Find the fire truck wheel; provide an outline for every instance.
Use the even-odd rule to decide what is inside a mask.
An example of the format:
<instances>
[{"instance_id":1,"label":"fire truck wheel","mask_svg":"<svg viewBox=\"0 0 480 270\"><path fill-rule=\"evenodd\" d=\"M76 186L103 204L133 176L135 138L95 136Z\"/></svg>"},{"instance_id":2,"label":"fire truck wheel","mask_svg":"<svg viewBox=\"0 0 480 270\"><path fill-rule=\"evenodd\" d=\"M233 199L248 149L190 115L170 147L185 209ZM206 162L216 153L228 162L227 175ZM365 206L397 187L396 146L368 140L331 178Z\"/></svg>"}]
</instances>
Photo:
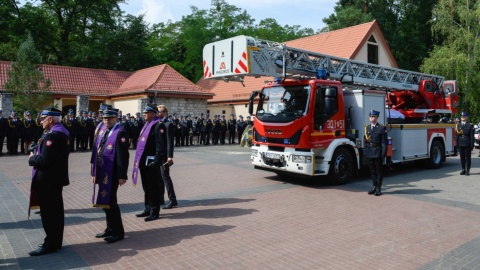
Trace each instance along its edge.
<instances>
[{"instance_id":1,"label":"fire truck wheel","mask_svg":"<svg viewBox=\"0 0 480 270\"><path fill-rule=\"evenodd\" d=\"M440 168L441 164L442 166L443 155L445 151L444 150L443 144L438 140L434 140L432 143L430 150L430 155L428 159L426 160L427 162L427 166L430 168L435 169Z\"/></svg>"},{"instance_id":2,"label":"fire truck wheel","mask_svg":"<svg viewBox=\"0 0 480 270\"><path fill-rule=\"evenodd\" d=\"M350 180L352 176L354 166L352 156L350 152L345 148L341 147L336 149L331 160L330 165L329 173L328 175L330 180L335 184L343 184Z\"/></svg>"}]
</instances>

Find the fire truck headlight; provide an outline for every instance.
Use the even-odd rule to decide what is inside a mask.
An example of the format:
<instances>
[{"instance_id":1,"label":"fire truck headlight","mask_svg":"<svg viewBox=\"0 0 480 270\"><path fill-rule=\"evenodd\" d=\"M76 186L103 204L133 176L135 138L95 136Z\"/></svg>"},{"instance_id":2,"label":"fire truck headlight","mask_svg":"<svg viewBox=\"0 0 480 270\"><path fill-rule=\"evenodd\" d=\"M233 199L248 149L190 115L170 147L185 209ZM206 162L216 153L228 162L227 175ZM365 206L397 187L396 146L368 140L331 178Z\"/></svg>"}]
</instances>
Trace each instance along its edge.
<instances>
[{"instance_id":1,"label":"fire truck headlight","mask_svg":"<svg viewBox=\"0 0 480 270\"><path fill-rule=\"evenodd\" d=\"M251 155L255 157L259 156L258 155L258 150L252 150Z\"/></svg>"},{"instance_id":2,"label":"fire truck headlight","mask_svg":"<svg viewBox=\"0 0 480 270\"><path fill-rule=\"evenodd\" d=\"M312 163L312 157L310 156L293 155L292 155L292 161L296 163L304 163L308 164Z\"/></svg>"}]
</instances>

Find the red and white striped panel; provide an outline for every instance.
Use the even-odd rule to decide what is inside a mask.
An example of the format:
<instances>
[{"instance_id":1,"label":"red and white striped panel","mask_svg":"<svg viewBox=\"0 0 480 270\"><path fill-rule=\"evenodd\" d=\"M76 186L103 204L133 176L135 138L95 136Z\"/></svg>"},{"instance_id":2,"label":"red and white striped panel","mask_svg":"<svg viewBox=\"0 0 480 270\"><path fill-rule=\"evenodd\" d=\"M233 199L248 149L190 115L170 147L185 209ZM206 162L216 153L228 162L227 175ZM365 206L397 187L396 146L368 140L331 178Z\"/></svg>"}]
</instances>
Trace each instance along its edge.
<instances>
[{"instance_id":1,"label":"red and white striped panel","mask_svg":"<svg viewBox=\"0 0 480 270\"><path fill-rule=\"evenodd\" d=\"M242 57L243 58L239 60L236 68L235 69L235 73L239 74L240 73L248 73L247 60L247 54L244 52L243 51Z\"/></svg>"},{"instance_id":2,"label":"red and white striped panel","mask_svg":"<svg viewBox=\"0 0 480 270\"><path fill-rule=\"evenodd\" d=\"M205 60L203 61L204 69L204 78L209 78L213 75L212 74L210 71L208 66L207 65Z\"/></svg>"}]
</instances>

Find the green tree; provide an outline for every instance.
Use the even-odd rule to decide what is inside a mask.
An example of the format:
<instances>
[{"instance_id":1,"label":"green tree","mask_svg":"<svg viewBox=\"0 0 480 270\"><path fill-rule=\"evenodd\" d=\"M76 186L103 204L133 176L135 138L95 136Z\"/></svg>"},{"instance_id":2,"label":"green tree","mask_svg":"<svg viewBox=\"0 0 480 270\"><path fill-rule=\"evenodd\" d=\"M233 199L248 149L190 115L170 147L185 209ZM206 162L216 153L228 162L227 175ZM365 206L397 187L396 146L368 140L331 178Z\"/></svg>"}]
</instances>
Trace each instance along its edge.
<instances>
[{"instance_id":1,"label":"green tree","mask_svg":"<svg viewBox=\"0 0 480 270\"><path fill-rule=\"evenodd\" d=\"M459 87L460 105L461 110L469 111L473 118L479 119L480 113L480 91L479 87L480 73L480 5L479 1L459 0L439 0L437 5L434 9L432 21L433 26L432 29L436 38L442 43L436 46L429 56L424 62L421 67L421 71L431 73L440 74L449 79L456 79Z\"/></svg>"},{"instance_id":2,"label":"green tree","mask_svg":"<svg viewBox=\"0 0 480 270\"><path fill-rule=\"evenodd\" d=\"M328 18L323 18L323 22L328 26L323 30L323 32L336 30L372 21L373 19L372 15L369 12L369 0L342 0L337 2L334 8L334 14L331 14Z\"/></svg>"},{"instance_id":3,"label":"green tree","mask_svg":"<svg viewBox=\"0 0 480 270\"><path fill-rule=\"evenodd\" d=\"M39 53L35 48L35 44L30 34L27 38L21 45L17 54L17 61L12 63L12 69L7 71L7 79L5 85L5 91L13 93L14 104L14 109L20 111L39 109L39 107L51 100L49 89L51 83L49 79L45 79L43 73L39 68L39 63L41 63L41 57Z\"/></svg>"},{"instance_id":4,"label":"green tree","mask_svg":"<svg viewBox=\"0 0 480 270\"><path fill-rule=\"evenodd\" d=\"M430 26L430 21L433 7L438 0L425 0L421 1L415 0L344 0L336 2L335 13L322 20L327 24L327 30L335 30L352 26L371 21L376 19L400 68L410 70L419 70L422 60L427 56L433 45L433 41Z\"/></svg>"}]
</instances>

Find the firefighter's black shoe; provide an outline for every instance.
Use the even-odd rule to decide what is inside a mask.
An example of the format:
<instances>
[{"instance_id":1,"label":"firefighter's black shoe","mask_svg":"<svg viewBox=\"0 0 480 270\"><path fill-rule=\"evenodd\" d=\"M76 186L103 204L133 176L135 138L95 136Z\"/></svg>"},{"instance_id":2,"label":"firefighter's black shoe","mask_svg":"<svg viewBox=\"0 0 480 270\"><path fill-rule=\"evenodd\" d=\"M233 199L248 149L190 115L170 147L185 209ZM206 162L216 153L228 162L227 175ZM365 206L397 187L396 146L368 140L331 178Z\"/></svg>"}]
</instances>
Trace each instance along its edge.
<instances>
[{"instance_id":1,"label":"firefighter's black shoe","mask_svg":"<svg viewBox=\"0 0 480 270\"><path fill-rule=\"evenodd\" d=\"M371 190L369 191L368 192L369 195L371 195L375 194L376 190L376 186L373 186Z\"/></svg>"},{"instance_id":2,"label":"firefighter's black shoe","mask_svg":"<svg viewBox=\"0 0 480 270\"><path fill-rule=\"evenodd\" d=\"M377 196L378 196L382 195L381 191L381 187L377 187L377 188L374 195Z\"/></svg>"},{"instance_id":3,"label":"firefighter's black shoe","mask_svg":"<svg viewBox=\"0 0 480 270\"><path fill-rule=\"evenodd\" d=\"M463 169L460 173L460 175L465 175L466 173L465 169L464 171Z\"/></svg>"}]
</instances>

